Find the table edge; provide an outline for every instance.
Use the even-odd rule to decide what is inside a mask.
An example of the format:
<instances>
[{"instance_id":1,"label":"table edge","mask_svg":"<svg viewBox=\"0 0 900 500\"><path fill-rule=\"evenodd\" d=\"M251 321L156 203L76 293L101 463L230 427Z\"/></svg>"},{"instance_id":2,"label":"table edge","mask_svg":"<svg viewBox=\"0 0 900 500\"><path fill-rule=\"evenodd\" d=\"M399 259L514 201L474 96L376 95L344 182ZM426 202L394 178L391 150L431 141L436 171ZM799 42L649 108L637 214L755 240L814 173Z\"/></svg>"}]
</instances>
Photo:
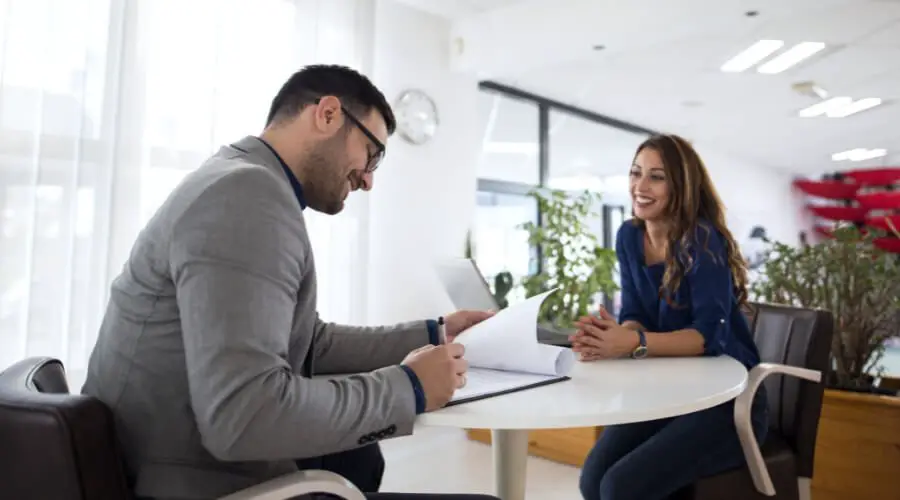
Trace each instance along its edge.
<instances>
[{"instance_id":1,"label":"table edge","mask_svg":"<svg viewBox=\"0 0 900 500\"><path fill-rule=\"evenodd\" d=\"M500 421L510 419L504 416L494 417L474 416L470 417L458 415L449 416L443 415L438 412L421 414L416 420L415 425L420 426L471 429L509 430L572 428L606 426L649 421L664 418L674 417L702 411L733 400L747 388L748 379L746 375L740 383L726 391L688 403L650 411L613 413L601 415L580 415L559 417L550 422L537 418L524 418L513 423Z\"/></svg>"}]
</instances>

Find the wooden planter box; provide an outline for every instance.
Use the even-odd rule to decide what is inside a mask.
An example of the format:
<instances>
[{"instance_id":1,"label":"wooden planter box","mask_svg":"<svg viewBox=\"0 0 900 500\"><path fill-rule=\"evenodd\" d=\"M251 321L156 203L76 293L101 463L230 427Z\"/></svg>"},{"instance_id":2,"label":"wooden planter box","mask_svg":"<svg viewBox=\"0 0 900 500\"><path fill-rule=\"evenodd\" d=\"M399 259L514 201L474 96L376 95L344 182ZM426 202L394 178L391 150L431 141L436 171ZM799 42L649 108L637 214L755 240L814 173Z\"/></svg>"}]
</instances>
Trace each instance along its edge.
<instances>
[{"instance_id":1,"label":"wooden planter box","mask_svg":"<svg viewBox=\"0 0 900 500\"><path fill-rule=\"evenodd\" d=\"M824 397L816 445L814 477L812 483L813 500L836 500L861 499L895 500L900 499L900 398L826 389Z\"/></svg>"},{"instance_id":2,"label":"wooden planter box","mask_svg":"<svg viewBox=\"0 0 900 500\"><path fill-rule=\"evenodd\" d=\"M596 441L602 431L602 427L585 427L581 428L574 428L547 430L532 430L529 434L529 451L531 455L562 463L579 467L583 465L588 453ZM491 443L491 434L489 430L473 429L467 431L469 439L489 444Z\"/></svg>"},{"instance_id":3,"label":"wooden planter box","mask_svg":"<svg viewBox=\"0 0 900 500\"><path fill-rule=\"evenodd\" d=\"M853 499L900 500L900 397L883 396L826 389L818 432L814 476L812 484L813 500L849 500ZM529 453L535 456L578 467L582 466L589 451L602 432L602 427L531 431L529 435ZM469 439L490 444L490 430L468 430Z\"/></svg>"}]
</instances>

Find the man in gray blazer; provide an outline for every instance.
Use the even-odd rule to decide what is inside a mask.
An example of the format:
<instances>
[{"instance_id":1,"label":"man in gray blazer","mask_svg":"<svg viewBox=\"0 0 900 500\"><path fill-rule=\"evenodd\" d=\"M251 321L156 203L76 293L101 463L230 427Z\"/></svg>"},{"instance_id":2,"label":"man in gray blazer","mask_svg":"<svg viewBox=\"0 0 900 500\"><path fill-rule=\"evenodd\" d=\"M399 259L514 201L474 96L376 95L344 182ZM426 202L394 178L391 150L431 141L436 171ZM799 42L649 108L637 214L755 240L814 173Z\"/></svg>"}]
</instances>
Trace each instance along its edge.
<instances>
[{"instance_id":1,"label":"man in gray blazer","mask_svg":"<svg viewBox=\"0 0 900 500\"><path fill-rule=\"evenodd\" d=\"M396 126L394 116L382 93L365 77L343 66L309 66L291 76L274 99L262 136L248 137L220 149L172 192L138 237L124 269L112 284L109 304L91 358L83 392L99 398L114 411L128 474L138 497L160 499L212 499L302 468L327 468L354 480L362 490L377 490L383 465L376 443L381 439L412 434L415 415L442 407L466 380L462 346L445 342L490 314L486 312L460 311L446 317L444 339L435 320L415 321L390 327L358 328L326 323L316 313L316 271L302 211L307 208L330 214L340 212L350 191L372 189L373 174L385 153L385 142Z\"/></svg>"}]
</instances>

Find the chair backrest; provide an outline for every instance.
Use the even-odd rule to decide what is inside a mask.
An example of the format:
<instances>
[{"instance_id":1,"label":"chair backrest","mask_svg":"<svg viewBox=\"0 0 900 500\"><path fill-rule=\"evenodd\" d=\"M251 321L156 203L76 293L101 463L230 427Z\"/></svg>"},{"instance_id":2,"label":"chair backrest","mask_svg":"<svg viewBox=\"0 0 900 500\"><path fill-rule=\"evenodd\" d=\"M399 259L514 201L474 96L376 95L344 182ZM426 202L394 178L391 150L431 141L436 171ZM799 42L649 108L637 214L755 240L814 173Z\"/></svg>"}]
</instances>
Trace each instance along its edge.
<instances>
[{"instance_id":1,"label":"chair backrest","mask_svg":"<svg viewBox=\"0 0 900 500\"><path fill-rule=\"evenodd\" d=\"M755 342L759 350L762 361L807 368L820 371L822 375L822 382L816 383L788 376L772 375L764 382L768 395L770 414L770 429L780 434L796 452L798 473L802 477L812 478L816 438L826 378L829 371L830 351L834 326L833 315L828 311L807 309L768 304L750 303L752 313L748 315Z\"/></svg>"},{"instance_id":2,"label":"chair backrest","mask_svg":"<svg viewBox=\"0 0 900 500\"><path fill-rule=\"evenodd\" d=\"M103 403L93 397L69 394L63 364L55 359L43 357L23 360L0 373L0 498L35 498L61 500L119 500L132 498L123 470L123 465L115 436L113 414Z\"/></svg>"}]
</instances>

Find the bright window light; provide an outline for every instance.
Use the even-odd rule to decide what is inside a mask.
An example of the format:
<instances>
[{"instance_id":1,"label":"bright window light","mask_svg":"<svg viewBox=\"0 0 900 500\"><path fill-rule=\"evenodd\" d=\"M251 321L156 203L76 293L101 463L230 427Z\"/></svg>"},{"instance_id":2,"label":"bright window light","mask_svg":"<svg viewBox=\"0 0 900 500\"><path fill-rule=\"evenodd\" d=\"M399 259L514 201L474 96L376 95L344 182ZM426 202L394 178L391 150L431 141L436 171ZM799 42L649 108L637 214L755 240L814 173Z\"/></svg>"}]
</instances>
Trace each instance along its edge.
<instances>
[{"instance_id":1,"label":"bright window light","mask_svg":"<svg viewBox=\"0 0 900 500\"><path fill-rule=\"evenodd\" d=\"M785 44L780 40L760 40L752 45L729 60L721 66L721 71L726 72L741 72L746 70L758 63L778 50Z\"/></svg>"},{"instance_id":2,"label":"bright window light","mask_svg":"<svg viewBox=\"0 0 900 500\"><path fill-rule=\"evenodd\" d=\"M484 144L484 152L488 153L503 154L518 154L533 155L538 153L539 145L534 142L504 142L492 141Z\"/></svg>"},{"instance_id":3,"label":"bright window light","mask_svg":"<svg viewBox=\"0 0 900 500\"><path fill-rule=\"evenodd\" d=\"M820 42L802 42L797 44L770 60L760 66L756 71L766 74L774 74L782 72L817 53L825 48L825 44Z\"/></svg>"}]
</instances>

